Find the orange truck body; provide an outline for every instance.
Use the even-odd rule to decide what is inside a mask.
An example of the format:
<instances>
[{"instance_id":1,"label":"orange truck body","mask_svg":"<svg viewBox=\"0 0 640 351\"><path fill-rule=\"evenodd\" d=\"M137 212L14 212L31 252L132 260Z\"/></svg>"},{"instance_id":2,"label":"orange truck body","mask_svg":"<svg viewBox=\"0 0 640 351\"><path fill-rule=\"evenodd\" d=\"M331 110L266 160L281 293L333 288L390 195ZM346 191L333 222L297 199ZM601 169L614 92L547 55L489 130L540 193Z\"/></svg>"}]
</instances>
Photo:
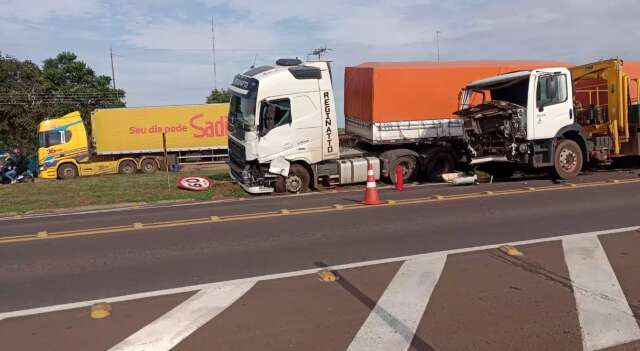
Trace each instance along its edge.
<instances>
[{"instance_id":1,"label":"orange truck body","mask_svg":"<svg viewBox=\"0 0 640 351\"><path fill-rule=\"evenodd\" d=\"M631 79L640 79L640 61L624 61L623 66L623 71L628 74ZM630 86L630 91L631 99L632 103L640 103L638 100L638 84L634 81Z\"/></svg>"},{"instance_id":2,"label":"orange truck body","mask_svg":"<svg viewBox=\"0 0 640 351\"><path fill-rule=\"evenodd\" d=\"M549 61L455 61L451 62L379 62L365 63L352 67L347 67L345 71L345 94L344 105L345 117L358 119L370 123L445 119L456 118L452 115L458 108L458 95L461 89L472 81L513 71L550 67L568 67L565 63Z\"/></svg>"}]
</instances>

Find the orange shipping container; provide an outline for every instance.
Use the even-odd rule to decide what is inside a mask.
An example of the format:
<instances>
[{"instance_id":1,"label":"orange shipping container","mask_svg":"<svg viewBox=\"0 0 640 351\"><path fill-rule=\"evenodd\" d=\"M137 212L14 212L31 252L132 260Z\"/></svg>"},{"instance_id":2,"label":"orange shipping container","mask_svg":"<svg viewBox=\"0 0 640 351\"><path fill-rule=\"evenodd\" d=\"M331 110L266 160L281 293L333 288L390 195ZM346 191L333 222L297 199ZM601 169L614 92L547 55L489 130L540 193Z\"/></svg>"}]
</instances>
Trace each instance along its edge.
<instances>
[{"instance_id":1,"label":"orange shipping container","mask_svg":"<svg viewBox=\"0 0 640 351\"><path fill-rule=\"evenodd\" d=\"M623 66L623 71L628 74L631 79L640 79L640 61L624 61ZM633 103L640 102L638 99L638 92L637 85L634 80L631 84L630 91L631 99Z\"/></svg>"},{"instance_id":2,"label":"orange shipping container","mask_svg":"<svg viewBox=\"0 0 640 351\"><path fill-rule=\"evenodd\" d=\"M458 93L469 82L507 72L547 67L564 67L569 65L552 61L458 61L454 62L382 62L364 63L354 67L347 67L345 71L345 117L354 118L371 123L398 121L426 120L454 118L453 114L458 108Z\"/></svg>"}]
</instances>

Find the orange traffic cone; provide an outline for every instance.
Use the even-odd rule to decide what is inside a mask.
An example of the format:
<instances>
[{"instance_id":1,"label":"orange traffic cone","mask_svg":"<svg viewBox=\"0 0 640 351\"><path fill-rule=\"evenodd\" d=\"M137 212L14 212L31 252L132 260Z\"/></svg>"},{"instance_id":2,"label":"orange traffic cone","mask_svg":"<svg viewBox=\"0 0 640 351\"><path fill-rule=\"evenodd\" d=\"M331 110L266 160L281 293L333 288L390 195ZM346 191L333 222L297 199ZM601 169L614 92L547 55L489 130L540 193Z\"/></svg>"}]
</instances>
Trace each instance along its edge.
<instances>
[{"instance_id":1,"label":"orange traffic cone","mask_svg":"<svg viewBox=\"0 0 640 351\"><path fill-rule=\"evenodd\" d=\"M377 190L375 177L372 164L368 162L368 173L365 193L364 202L365 205L378 205L383 203L380 198Z\"/></svg>"}]
</instances>

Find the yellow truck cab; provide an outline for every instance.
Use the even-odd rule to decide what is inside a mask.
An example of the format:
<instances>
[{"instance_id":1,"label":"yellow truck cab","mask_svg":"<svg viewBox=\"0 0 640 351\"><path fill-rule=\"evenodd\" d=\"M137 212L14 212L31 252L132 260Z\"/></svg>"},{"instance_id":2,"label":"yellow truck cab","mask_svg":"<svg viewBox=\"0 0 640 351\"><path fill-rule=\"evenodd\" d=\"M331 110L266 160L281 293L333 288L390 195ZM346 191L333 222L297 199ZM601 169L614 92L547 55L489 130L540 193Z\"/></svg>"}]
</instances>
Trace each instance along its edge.
<instances>
[{"instance_id":1,"label":"yellow truck cab","mask_svg":"<svg viewBox=\"0 0 640 351\"><path fill-rule=\"evenodd\" d=\"M112 173L116 173L119 161L88 162L90 158L89 144L86 129L82 120L80 113L76 111L65 115L59 118L45 120L40 123L38 130L38 139L39 145L38 158L40 177L50 179L63 179L78 176Z\"/></svg>"}]
</instances>

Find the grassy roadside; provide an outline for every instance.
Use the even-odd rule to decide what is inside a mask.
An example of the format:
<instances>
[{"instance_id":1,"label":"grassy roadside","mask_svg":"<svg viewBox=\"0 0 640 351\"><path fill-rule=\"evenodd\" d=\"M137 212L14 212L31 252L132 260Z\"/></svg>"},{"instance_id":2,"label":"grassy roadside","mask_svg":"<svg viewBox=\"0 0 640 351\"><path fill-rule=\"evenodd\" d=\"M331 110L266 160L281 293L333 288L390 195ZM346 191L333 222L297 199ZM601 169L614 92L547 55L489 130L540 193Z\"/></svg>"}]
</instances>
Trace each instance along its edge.
<instances>
[{"instance_id":1,"label":"grassy roadside","mask_svg":"<svg viewBox=\"0 0 640 351\"><path fill-rule=\"evenodd\" d=\"M234 197L242 197L246 195L238 185L231 183L227 172L222 170L198 170L178 173L169 173L169 187L167 183L167 173L161 172L150 175L138 174L129 176L123 175L110 175L80 178L61 181L57 180L38 180L32 184L0 185L0 213L24 213L37 210L41 210L117 204L117 203L154 202L172 200L207 200ZM213 189L201 192L194 192L182 190L176 187L176 179L188 175L206 176L214 181Z\"/></svg>"}]
</instances>

